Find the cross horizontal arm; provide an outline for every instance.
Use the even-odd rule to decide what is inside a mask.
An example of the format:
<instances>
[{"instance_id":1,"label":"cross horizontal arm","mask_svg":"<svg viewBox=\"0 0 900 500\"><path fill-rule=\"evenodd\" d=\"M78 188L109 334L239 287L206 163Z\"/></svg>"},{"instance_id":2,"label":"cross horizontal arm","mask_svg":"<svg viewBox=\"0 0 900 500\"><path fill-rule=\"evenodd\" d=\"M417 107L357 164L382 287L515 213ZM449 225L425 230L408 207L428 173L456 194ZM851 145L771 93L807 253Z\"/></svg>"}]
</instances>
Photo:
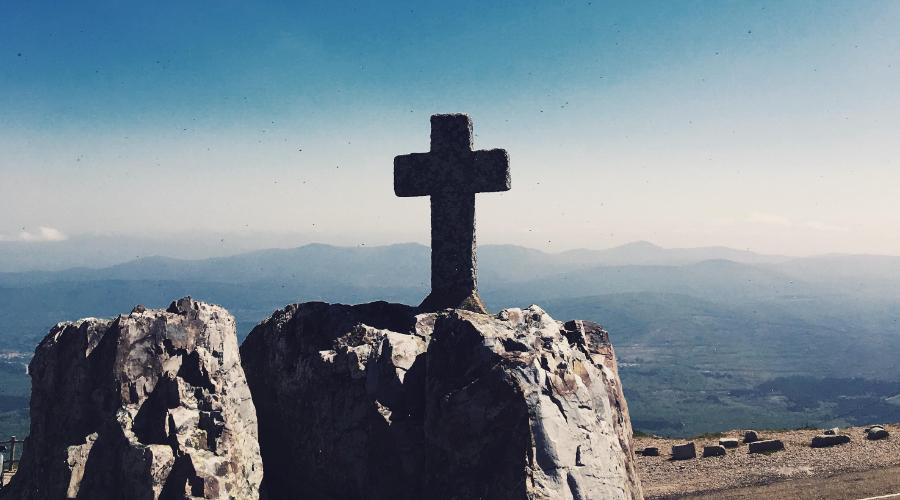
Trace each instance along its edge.
<instances>
[{"instance_id":1,"label":"cross horizontal arm","mask_svg":"<svg viewBox=\"0 0 900 500\"><path fill-rule=\"evenodd\" d=\"M397 197L410 197L431 195L435 190L436 179L430 173L431 160L430 153L414 153L394 157L394 191Z\"/></svg>"},{"instance_id":2,"label":"cross horizontal arm","mask_svg":"<svg viewBox=\"0 0 900 500\"><path fill-rule=\"evenodd\" d=\"M472 192L497 192L506 191L511 188L511 183L508 153L503 149L493 149L491 150L479 150L474 152L473 170L472 174L471 189Z\"/></svg>"},{"instance_id":3,"label":"cross horizontal arm","mask_svg":"<svg viewBox=\"0 0 900 500\"><path fill-rule=\"evenodd\" d=\"M409 197L433 195L442 192L469 193L507 191L511 188L508 153L502 149L492 149L446 156L433 153L415 153L394 157L394 191L398 197Z\"/></svg>"}]
</instances>

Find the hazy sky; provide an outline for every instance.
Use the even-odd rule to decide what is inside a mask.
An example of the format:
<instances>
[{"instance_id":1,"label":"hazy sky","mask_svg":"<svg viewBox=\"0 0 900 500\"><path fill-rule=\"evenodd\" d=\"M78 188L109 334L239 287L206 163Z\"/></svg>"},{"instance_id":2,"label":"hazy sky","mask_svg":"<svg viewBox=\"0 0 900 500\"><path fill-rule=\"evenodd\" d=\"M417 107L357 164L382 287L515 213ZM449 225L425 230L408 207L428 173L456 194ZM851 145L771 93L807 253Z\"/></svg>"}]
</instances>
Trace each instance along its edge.
<instances>
[{"instance_id":1,"label":"hazy sky","mask_svg":"<svg viewBox=\"0 0 900 500\"><path fill-rule=\"evenodd\" d=\"M900 254L900 3L892 1L792 2L662 1L418 2L52 2L0 0L0 239L54 240L85 233L152 235L201 231L295 233L306 239L345 244L428 241L428 200L393 197L392 157L428 149L429 114L466 111L473 117L479 148L506 147L512 160L512 191L478 195L479 240L555 249L609 246L643 238L666 246L722 245L781 253L870 252Z\"/></svg>"}]
</instances>

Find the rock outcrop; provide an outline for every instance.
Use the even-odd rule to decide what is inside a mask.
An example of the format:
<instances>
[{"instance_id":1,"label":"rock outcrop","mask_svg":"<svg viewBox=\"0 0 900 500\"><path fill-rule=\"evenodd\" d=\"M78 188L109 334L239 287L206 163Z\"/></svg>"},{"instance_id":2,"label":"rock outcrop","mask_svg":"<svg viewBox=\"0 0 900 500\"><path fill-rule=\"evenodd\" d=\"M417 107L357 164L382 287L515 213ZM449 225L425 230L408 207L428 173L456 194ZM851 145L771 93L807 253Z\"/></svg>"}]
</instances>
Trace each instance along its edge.
<instances>
[{"instance_id":1,"label":"rock outcrop","mask_svg":"<svg viewBox=\"0 0 900 500\"><path fill-rule=\"evenodd\" d=\"M32 379L31 430L19 470L9 487L0 492L2 498L29 499L64 498L117 499L184 498L258 498L263 471L258 442L256 415L239 359L234 319L224 309L185 298L174 302L167 311L137 308L130 314L111 320L88 319L56 325L38 346L29 368Z\"/></svg>"},{"instance_id":2,"label":"rock outcrop","mask_svg":"<svg viewBox=\"0 0 900 500\"><path fill-rule=\"evenodd\" d=\"M259 419L261 452L266 465L263 491L271 498L346 499L478 498L487 499L540 499L642 498L635 468L630 423L616 368L615 356L605 331L596 324L581 321L557 322L535 305L527 309L507 309L494 316L458 310L421 314L411 307L381 302L355 306L310 303L288 306L255 328L240 350Z\"/></svg>"}]
</instances>

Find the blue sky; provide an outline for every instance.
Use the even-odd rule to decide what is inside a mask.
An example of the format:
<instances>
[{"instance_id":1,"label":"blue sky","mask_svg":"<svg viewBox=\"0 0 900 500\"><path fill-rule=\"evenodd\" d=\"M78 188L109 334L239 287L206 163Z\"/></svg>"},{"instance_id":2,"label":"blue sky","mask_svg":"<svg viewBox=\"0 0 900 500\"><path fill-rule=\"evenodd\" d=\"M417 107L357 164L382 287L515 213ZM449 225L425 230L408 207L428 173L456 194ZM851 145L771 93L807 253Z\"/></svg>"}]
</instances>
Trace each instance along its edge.
<instances>
[{"instance_id":1,"label":"blue sky","mask_svg":"<svg viewBox=\"0 0 900 500\"><path fill-rule=\"evenodd\" d=\"M0 226L3 239L41 239L41 234L123 233L161 235L199 231L292 233L299 239L348 244L427 241L427 200L396 199L391 190L392 156L427 149L430 113L468 111L475 121L478 148L508 148L512 159L513 191L479 196L479 239L548 248L603 247L640 238L674 246L717 244L797 254L843 251L900 253L900 140L900 36L900 4L886 1L802 2L292 2L0 2Z\"/></svg>"}]
</instances>

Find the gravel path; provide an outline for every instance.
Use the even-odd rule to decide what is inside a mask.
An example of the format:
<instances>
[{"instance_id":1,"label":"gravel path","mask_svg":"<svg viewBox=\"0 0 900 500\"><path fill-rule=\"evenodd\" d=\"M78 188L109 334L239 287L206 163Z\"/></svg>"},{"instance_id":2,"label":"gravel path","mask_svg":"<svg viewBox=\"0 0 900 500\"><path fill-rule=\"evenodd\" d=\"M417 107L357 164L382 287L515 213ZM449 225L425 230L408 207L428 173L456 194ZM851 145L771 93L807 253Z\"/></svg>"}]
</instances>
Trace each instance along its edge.
<instances>
[{"instance_id":1,"label":"gravel path","mask_svg":"<svg viewBox=\"0 0 900 500\"><path fill-rule=\"evenodd\" d=\"M697 447L698 459L675 461L670 459L671 445L686 441L648 437L635 437L635 446L637 450L653 446L660 448L660 457L636 457L646 499L658 499L696 493L703 493L771 483L783 480L833 475L837 473L863 471L900 465L900 423L884 426L892 434L889 438L878 441L867 441L862 426L839 430L851 436L851 442L830 448L813 449L809 446L813 436L820 434L821 430L771 431L760 431L761 439L781 439L786 450L770 454L748 454L746 444L728 451L726 456L701 458L703 444L718 444L719 436L693 439ZM741 431L723 433L723 437L743 438Z\"/></svg>"}]
</instances>

